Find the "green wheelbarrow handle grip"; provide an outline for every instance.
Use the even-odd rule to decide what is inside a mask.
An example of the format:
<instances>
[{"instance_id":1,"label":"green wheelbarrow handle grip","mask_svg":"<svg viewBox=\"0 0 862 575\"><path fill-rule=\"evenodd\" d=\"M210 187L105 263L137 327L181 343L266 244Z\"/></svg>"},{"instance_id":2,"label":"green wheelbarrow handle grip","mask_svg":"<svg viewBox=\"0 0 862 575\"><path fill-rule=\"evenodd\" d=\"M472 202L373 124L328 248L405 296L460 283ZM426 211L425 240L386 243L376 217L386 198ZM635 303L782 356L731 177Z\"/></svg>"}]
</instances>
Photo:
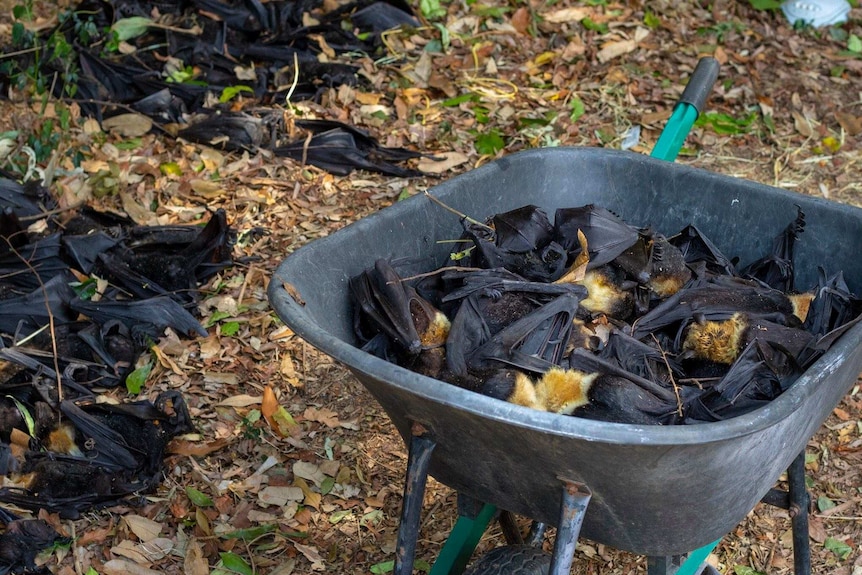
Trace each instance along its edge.
<instances>
[{"instance_id":1,"label":"green wheelbarrow handle grip","mask_svg":"<svg viewBox=\"0 0 862 575\"><path fill-rule=\"evenodd\" d=\"M685 88L679 101L675 106L673 112L654 147L651 156L668 161L674 161L677 156L688 133L704 107L707 99L718 76L720 66L717 60L711 57L705 57L700 59Z\"/></svg>"}]
</instances>

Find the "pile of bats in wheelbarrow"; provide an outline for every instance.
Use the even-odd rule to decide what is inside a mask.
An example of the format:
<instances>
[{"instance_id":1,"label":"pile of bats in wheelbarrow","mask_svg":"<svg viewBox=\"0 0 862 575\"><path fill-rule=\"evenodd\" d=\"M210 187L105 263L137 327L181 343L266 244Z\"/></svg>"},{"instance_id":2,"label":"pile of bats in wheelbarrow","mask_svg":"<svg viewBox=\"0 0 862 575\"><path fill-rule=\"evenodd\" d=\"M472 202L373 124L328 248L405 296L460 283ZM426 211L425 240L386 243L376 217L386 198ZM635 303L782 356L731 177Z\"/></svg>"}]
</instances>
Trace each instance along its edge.
<instances>
[{"instance_id":1,"label":"pile of bats in wheelbarrow","mask_svg":"<svg viewBox=\"0 0 862 575\"><path fill-rule=\"evenodd\" d=\"M35 183L23 185L10 178L0 177L0 472L5 478L0 501L13 509L44 510L70 519L85 511L120 503L136 503L161 481L167 444L174 437L194 430L183 396L169 390L150 400L98 402L100 393L123 385L144 351L170 328L182 337L208 333L189 310L195 310L199 283L235 263L232 254L235 237L222 210L215 212L203 226L139 226L124 217L85 208L73 213L62 213L44 188ZM7 526L0 538L0 573L32 568L34 555L60 537L46 522L19 518L11 510L0 508L0 522Z\"/></svg>"},{"instance_id":2,"label":"pile of bats in wheelbarrow","mask_svg":"<svg viewBox=\"0 0 862 575\"><path fill-rule=\"evenodd\" d=\"M49 82L55 97L78 102L84 114L103 121L122 122L118 116L147 116L156 131L227 150L268 150L277 156L293 158L342 176L357 168L400 177L421 176L418 171L398 164L423 155L404 148L384 146L362 129L330 119L303 118L285 121L284 110L292 102L317 101L331 88L370 84L357 61L357 55L382 56L382 34L388 29L420 25L408 3L398 0L382 1L356 0L333 7L322 0L282 1L238 0L185 0L170 2L155 0L85 0L63 14L57 27L32 35L23 32L14 36L18 42L1 51L7 54L0 70L0 93L5 94L37 69ZM67 46L69 54L57 57L57 43Z\"/></svg>"},{"instance_id":3,"label":"pile of bats in wheelbarrow","mask_svg":"<svg viewBox=\"0 0 862 575\"><path fill-rule=\"evenodd\" d=\"M801 210L760 259L741 268L692 224L669 238L649 228L634 227L598 204L556 210L552 221L541 208L531 205L493 216L485 224L462 217L461 247L442 268L416 277L399 277L397 263L381 259L348 282L354 309L354 331L363 350L415 371L490 396L535 409L613 422L662 425L712 422L744 414L778 397L859 318L862 301L849 291L840 270L819 270L818 284L798 293L794 285L793 254L796 241L804 241L805 217Z\"/></svg>"}]
</instances>

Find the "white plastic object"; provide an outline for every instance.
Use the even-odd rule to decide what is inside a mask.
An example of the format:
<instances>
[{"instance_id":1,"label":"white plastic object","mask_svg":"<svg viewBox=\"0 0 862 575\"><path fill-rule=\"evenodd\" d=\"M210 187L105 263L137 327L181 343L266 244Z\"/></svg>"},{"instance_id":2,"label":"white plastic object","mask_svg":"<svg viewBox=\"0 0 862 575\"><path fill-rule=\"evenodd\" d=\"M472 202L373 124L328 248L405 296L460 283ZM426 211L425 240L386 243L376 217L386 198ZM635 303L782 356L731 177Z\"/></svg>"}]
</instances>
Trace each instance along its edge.
<instances>
[{"instance_id":1,"label":"white plastic object","mask_svg":"<svg viewBox=\"0 0 862 575\"><path fill-rule=\"evenodd\" d=\"M781 6L782 11L791 24L801 21L813 27L821 27L845 22L851 7L847 0L786 0Z\"/></svg>"}]
</instances>

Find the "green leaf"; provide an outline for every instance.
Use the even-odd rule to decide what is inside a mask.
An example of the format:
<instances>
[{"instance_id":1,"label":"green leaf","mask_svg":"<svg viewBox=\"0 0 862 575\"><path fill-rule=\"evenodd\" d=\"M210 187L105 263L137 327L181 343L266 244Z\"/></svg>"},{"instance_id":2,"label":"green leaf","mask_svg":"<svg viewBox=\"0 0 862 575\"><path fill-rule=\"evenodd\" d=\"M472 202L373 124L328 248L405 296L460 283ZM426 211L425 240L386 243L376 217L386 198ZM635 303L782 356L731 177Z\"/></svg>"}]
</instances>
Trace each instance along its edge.
<instances>
[{"instance_id":1,"label":"green leaf","mask_svg":"<svg viewBox=\"0 0 862 575\"><path fill-rule=\"evenodd\" d=\"M96 571L92 566L90 567L89 567L85 575L99 575L98 571Z\"/></svg>"},{"instance_id":2,"label":"green leaf","mask_svg":"<svg viewBox=\"0 0 862 575\"><path fill-rule=\"evenodd\" d=\"M394 560L390 560L372 565L370 568L371 573L375 575L380 575L394 571Z\"/></svg>"},{"instance_id":3,"label":"green leaf","mask_svg":"<svg viewBox=\"0 0 862 575\"><path fill-rule=\"evenodd\" d=\"M69 284L78 297L84 300L91 300L97 290L97 281L91 278L81 282L74 282Z\"/></svg>"},{"instance_id":4,"label":"green leaf","mask_svg":"<svg viewBox=\"0 0 862 575\"><path fill-rule=\"evenodd\" d=\"M320 487L321 495L326 495L331 492L335 484L335 479L331 477L327 477L322 480Z\"/></svg>"},{"instance_id":5,"label":"green leaf","mask_svg":"<svg viewBox=\"0 0 862 575\"><path fill-rule=\"evenodd\" d=\"M254 575L254 572L250 565L240 556L230 552L221 552L220 555L222 564L225 568L241 575Z\"/></svg>"},{"instance_id":6,"label":"green leaf","mask_svg":"<svg viewBox=\"0 0 862 575\"><path fill-rule=\"evenodd\" d=\"M140 394L153 366L153 362L148 362L147 364L136 369L129 374L126 378L125 384L128 392L135 395Z\"/></svg>"},{"instance_id":7,"label":"green leaf","mask_svg":"<svg viewBox=\"0 0 862 575\"><path fill-rule=\"evenodd\" d=\"M224 88L219 98L219 103L225 103L229 101L242 92L254 93L254 90L250 87L246 85L238 85L234 86L229 86Z\"/></svg>"},{"instance_id":8,"label":"green leaf","mask_svg":"<svg viewBox=\"0 0 862 575\"><path fill-rule=\"evenodd\" d=\"M780 0L749 0L751 5L755 10L759 10L766 11L776 10L780 8L782 3Z\"/></svg>"},{"instance_id":9,"label":"green leaf","mask_svg":"<svg viewBox=\"0 0 862 575\"><path fill-rule=\"evenodd\" d=\"M756 113L753 112L742 118L736 118L728 114L717 112L709 112L700 116L695 123L696 126L701 127L708 126L719 135L735 135L747 133L749 129L756 117Z\"/></svg>"},{"instance_id":10,"label":"green leaf","mask_svg":"<svg viewBox=\"0 0 862 575\"><path fill-rule=\"evenodd\" d=\"M206 321L204 327L206 328L210 327L214 325L219 321L226 318L232 317L231 313L223 311L215 311Z\"/></svg>"},{"instance_id":11,"label":"green leaf","mask_svg":"<svg viewBox=\"0 0 862 575\"><path fill-rule=\"evenodd\" d=\"M581 25L586 29L595 31L601 34L606 34L609 30L609 26L605 23L597 23L588 17L580 21Z\"/></svg>"},{"instance_id":12,"label":"green leaf","mask_svg":"<svg viewBox=\"0 0 862 575\"><path fill-rule=\"evenodd\" d=\"M570 114L570 120L575 123L579 118L583 116L585 112L585 107L583 102L578 96L573 96L569 102Z\"/></svg>"},{"instance_id":13,"label":"green leaf","mask_svg":"<svg viewBox=\"0 0 862 575\"><path fill-rule=\"evenodd\" d=\"M657 29L661 26L661 22L660 18L651 11L647 10L644 15L643 21L645 25L651 29Z\"/></svg>"},{"instance_id":14,"label":"green leaf","mask_svg":"<svg viewBox=\"0 0 862 575\"><path fill-rule=\"evenodd\" d=\"M733 569L735 575L767 575L750 567L745 565L735 565Z\"/></svg>"},{"instance_id":15,"label":"green leaf","mask_svg":"<svg viewBox=\"0 0 862 575\"><path fill-rule=\"evenodd\" d=\"M339 510L330 514L329 519L329 523L336 524L343 520L343 519L352 515L352 511L348 510Z\"/></svg>"},{"instance_id":16,"label":"green leaf","mask_svg":"<svg viewBox=\"0 0 862 575\"><path fill-rule=\"evenodd\" d=\"M237 321L230 321L232 322L227 322L221 325L220 332L222 335L229 336L234 336L239 331L240 323Z\"/></svg>"},{"instance_id":17,"label":"green leaf","mask_svg":"<svg viewBox=\"0 0 862 575\"><path fill-rule=\"evenodd\" d=\"M139 16L118 19L111 27L111 31L116 33L118 41L126 41L142 35L146 33L148 28L153 24L152 20Z\"/></svg>"},{"instance_id":18,"label":"green leaf","mask_svg":"<svg viewBox=\"0 0 862 575\"><path fill-rule=\"evenodd\" d=\"M192 503L198 507L210 507L214 505L213 500L207 495L196 489L192 487L186 487L186 494L189 498Z\"/></svg>"},{"instance_id":19,"label":"green leaf","mask_svg":"<svg viewBox=\"0 0 862 575\"><path fill-rule=\"evenodd\" d=\"M475 102L479 101L479 96L473 93L468 92L443 101L441 106L448 107L454 107L459 105L465 102Z\"/></svg>"},{"instance_id":20,"label":"green leaf","mask_svg":"<svg viewBox=\"0 0 862 575\"><path fill-rule=\"evenodd\" d=\"M502 136L501 132L495 128L486 133L477 135L474 145L478 153L482 155L495 155L506 146Z\"/></svg>"},{"instance_id":21,"label":"green leaf","mask_svg":"<svg viewBox=\"0 0 862 575\"><path fill-rule=\"evenodd\" d=\"M254 540L266 534L275 532L277 528L277 524L267 524L256 527L236 530L219 535L222 539L231 539Z\"/></svg>"},{"instance_id":22,"label":"green leaf","mask_svg":"<svg viewBox=\"0 0 862 575\"><path fill-rule=\"evenodd\" d=\"M439 0L420 0L419 4L420 10L425 18L429 20L434 20L439 19L446 15L446 9L442 7Z\"/></svg>"},{"instance_id":23,"label":"green leaf","mask_svg":"<svg viewBox=\"0 0 862 575\"><path fill-rule=\"evenodd\" d=\"M35 421L31 414L26 406L13 396L7 395L6 397L12 400L15 404L27 427L28 433L31 437L35 437Z\"/></svg>"},{"instance_id":24,"label":"green leaf","mask_svg":"<svg viewBox=\"0 0 862 575\"><path fill-rule=\"evenodd\" d=\"M847 48L849 51L857 54L862 53L862 41L859 37L854 34L851 34L848 39L847 44Z\"/></svg>"},{"instance_id":25,"label":"green leaf","mask_svg":"<svg viewBox=\"0 0 862 575\"><path fill-rule=\"evenodd\" d=\"M837 505L831 499L825 496L820 496L817 500L817 506L819 511L824 511L831 508L835 507Z\"/></svg>"},{"instance_id":26,"label":"green leaf","mask_svg":"<svg viewBox=\"0 0 862 575\"><path fill-rule=\"evenodd\" d=\"M847 559L852 552L853 548L843 541L829 537L824 542L824 546L826 549L831 551L842 560Z\"/></svg>"}]
</instances>

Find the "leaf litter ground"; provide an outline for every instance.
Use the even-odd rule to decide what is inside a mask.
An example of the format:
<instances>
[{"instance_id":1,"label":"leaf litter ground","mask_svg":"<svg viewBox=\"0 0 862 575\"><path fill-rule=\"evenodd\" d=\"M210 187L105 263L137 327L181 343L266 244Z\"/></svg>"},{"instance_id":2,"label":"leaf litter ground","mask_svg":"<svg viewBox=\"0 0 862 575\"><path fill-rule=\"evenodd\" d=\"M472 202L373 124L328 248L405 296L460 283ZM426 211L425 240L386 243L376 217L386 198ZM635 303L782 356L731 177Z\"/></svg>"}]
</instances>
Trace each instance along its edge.
<instances>
[{"instance_id":1,"label":"leaf litter ground","mask_svg":"<svg viewBox=\"0 0 862 575\"><path fill-rule=\"evenodd\" d=\"M164 483L143 508L111 508L73 522L48 519L75 539L70 547L41 558L57 573L188 572L253 568L258 573L384 573L393 555L407 450L383 412L343 367L312 349L278 322L266 301L265 288L275 266L295 248L440 181L435 177L404 179L359 172L343 177L265 153L228 153L162 136L123 137L76 116L56 155L52 188L65 205L89 204L126 213L139 223L189 223L222 206L241 235L237 253L260 258L247 266L224 272L207 284L200 312L210 335L191 341L168 334L158 342L144 392L148 397L169 389L183 392L199 432L174 442ZM635 152L649 151L699 55L713 54L723 66L706 118L692 133L678 162L861 206L859 139L862 122L862 63L850 40L861 36L858 8L845 26L823 30L794 30L780 14L753 10L746 3L716 2L706 8L694 3L562 3L552 4L453 3L434 25L387 37L388 60L359 59L369 84L328 90L318 104L304 104L319 117L340 120L369 130L385 144L446 155L446 162L419 164L447 178L517 149L553 145L620 147L631 127L641 128ZM811 532L814 573L862 573L862 513L859 466L862 449L862 403L855 387L808 445L807 468L815 508ZM719 546L710 560L726 573L790 573L793 566L787 513L760 504ZM454 492L431 480L426 497L416 568L432 563L455 520ZM643 573L645 559L582 540L576 555L572 573ZM2 103L3 130L28 130L52 114L20 99ZM492 528L480 542L480 551L502 543L500 529ZM74 170L69 150L82 153L81 170ZM38 15L49 23L54 12L44 5ZM7 15L0 25L8 35L11 23Z\"/></svg>"}]
</instances>

